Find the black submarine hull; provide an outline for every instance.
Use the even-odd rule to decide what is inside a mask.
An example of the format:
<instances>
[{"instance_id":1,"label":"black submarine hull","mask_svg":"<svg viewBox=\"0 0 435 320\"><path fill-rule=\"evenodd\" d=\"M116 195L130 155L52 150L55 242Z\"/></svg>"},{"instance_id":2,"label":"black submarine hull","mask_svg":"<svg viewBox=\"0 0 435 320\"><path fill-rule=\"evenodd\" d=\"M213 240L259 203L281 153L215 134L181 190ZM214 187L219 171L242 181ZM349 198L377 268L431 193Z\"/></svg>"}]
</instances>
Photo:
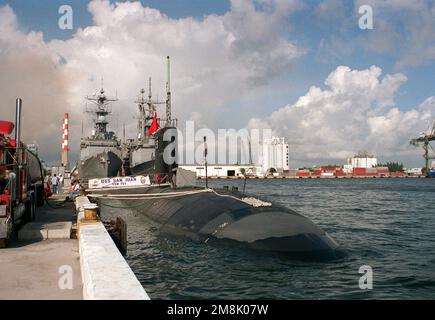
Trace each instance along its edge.
<instances>
[{"instance_id":1,"label":"black submarine hull","mask_svg":"<svg viewBox=\"0 0 435 320\"><path fill-rule=\"evenodd\" d=\"M119 189L110 191L111 196L102 196L97 193L108 193L108 191L94 191L94 199L99 202L104 214L104 205L129 208L145 216L159 225L161 233L176 236L188 237L196 241L208 243L229 243L233 245L248 247L257 250L280 253L303 259L320 260L329 260L339 257L340 251L336 242L326 233L318 227L309 219L287 208L260 201L254 205L245 201L241 193L225 190L218 190L190 188L156 188L139 188L135 191ZM121 199L116 198L127 192L139 197L129 196ZM145 194L144 199L138 198Z\"/></svg>"}]
</instances>

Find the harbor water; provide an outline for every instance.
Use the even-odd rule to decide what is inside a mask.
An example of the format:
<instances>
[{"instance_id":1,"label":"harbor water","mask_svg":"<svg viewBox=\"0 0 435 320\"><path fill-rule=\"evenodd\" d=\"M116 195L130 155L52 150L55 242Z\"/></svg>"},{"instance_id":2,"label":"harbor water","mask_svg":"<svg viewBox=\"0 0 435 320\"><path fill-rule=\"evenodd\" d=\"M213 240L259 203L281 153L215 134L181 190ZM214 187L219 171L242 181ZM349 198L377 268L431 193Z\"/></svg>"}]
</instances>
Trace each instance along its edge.
<instances>
[{"instance_id":1,"label":"harbor water","mask_svg":"<svg viewBox=\"0 0 435 320\"><path fill-rule=\"evenodd\" d=\"M224 246L217 246L185 240L170 238L159 234L158 228L147 219L132 211L103 207L103 219L109 219L121 214L128 223L128 252L126 259L152 299L435 299L435 179L272 179L268 180L247 180L246 193L287 206L308 217L333 237L346 250L346 255L338 260L327 262L294 261L284 257ZM370 266L373 271L373 290L360 290L359 283L361 266ZM235 186L243 189L243 180L209 180L210 187ZM197 181L198 185L204 185L204 181Z\"/></svg>"}]
</instances>

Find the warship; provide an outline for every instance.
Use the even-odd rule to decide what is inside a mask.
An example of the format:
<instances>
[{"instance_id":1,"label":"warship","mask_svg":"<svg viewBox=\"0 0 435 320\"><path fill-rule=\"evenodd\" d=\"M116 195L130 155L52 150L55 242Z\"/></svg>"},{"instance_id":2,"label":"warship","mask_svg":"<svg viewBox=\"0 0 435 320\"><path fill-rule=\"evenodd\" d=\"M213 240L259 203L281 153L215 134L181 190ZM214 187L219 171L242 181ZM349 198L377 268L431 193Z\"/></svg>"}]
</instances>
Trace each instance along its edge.
<instances>
[{"instance_id":1,"label":"warship","mask_svg":"<svg viewBox=\"0 0 435 320\"><path fill-rule=\"evenodd\" d=\"M146 90L142 89L136 101L139 111L138 110L137 134L135 138L127 141L123 146L123 152L124 172L128 175L142 175L153 171L155 155L155 132L161 127L170 127L175 128L177 125L177 119L172 119L171 114L171 99L169 73L170 71L170 61L167 56L167 63L168 77L166 85L167 96L166 101L158 101L152 99L151 82L151 78L149 78L148 96L147 100L144 96ZM157 106L166 104L166 119L157 117Z\"/></svg>"},{"instance_id":2,"label":"warship","mask_svg":"<svg viewBox=\"0 0 435 320\"><path fill-rule=\"evenodd\" d=\"M227 243L244 246L257 250L283 253L297 258L317 260L329 260L341 256L342 252L336 242L325 232L307 218L288 208L247 195L236 188L213 189L195 186L196 173L178 168L176 154L177 130L171 117L171 95L169 83L169 56L167 85L166 116L164 124L158 128L152 123L156 120L155 103L149 93L148 100L142 98L138 100L139 111L138 135L136 139L127 143L131 171L139 175L90 180L87 191L89 197L103 209L109 207L134 211L142 215L152 223L158 225L160 234L185 237L205 243ZM204 139L204 156L206 165L207 147Z\"/></svg>"},{"instance_id":3,"label":"warship","mask_svg":"<svg viewBox=\"0 0 435 320\"><path fill-rule=\"evenodd\" d=\"M121 153L121 142L116 136L114 132L107 130L108 123L107 119L108 115L112 113L112 108L111 103L118 99L106 97L103 87L98 94L95 93L91 96L87 96L86 100L92 103L92 107L86 108L86 112L90 113L94 115L94 128L90 137L82 137L80 147L80 161L78 170L80 179L84 181L95 178L112 177L117 176L122 166Z\"/></svg>"}]
</instances>

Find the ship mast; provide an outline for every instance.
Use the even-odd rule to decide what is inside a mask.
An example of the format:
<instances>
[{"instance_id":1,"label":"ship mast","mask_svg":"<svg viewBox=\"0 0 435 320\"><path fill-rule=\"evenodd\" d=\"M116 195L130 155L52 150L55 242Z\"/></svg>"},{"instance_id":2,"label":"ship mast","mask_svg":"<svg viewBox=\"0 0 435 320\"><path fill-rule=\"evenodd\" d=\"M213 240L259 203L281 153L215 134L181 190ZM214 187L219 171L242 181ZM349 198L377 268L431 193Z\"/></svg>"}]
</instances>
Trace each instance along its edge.
<instances>
[{"instance_id":1,"label":"ship mast","mask_svg":"<svg viewBox=\"0 0 435 320\"><path fill-rule=\"evenodd\" d=\"M171 57L167 56L167 78L166 87L167 91L166 106L166 122L165 126L168 127L172 126L171 125L171 99L170 80L170 58Z\"/></svg>"},{"instance_id":2,"label":"ship mast","mask_svg":"<svg viewBox=\"0 0 435 320\"><path fill-rule=\"evenodd\" d=\"M137 103L139 108L138 123L138 133L137 138L138 140L148 142L149 138L148 135L148 131L151 124L154 116L156 112L156 105L162 104L165 102L155 101L152 99L151 80L151 76L149 79L148 98L149 99L145 99L144 95L146 90L141 89L139 98L134 102Z\"/></svg>"},{"instance_id":3,"label":"ship mast","mask_svg":"<svg viewBox=\"0 0 435 320\"><path fill-rule=\"evenodd\" d=\"M86 96L86 100L90 101L96 105L96 109L89 109L85 110L89 113L92 113L96 115L95 124L95 137L102 139L107 139L109 135L107 128L108 122L106 118L112 112L110 103L119 100L115 98L109 98L103 93L105 92L102 87L98 95L94 94L93 96Z\"/></svg>"}]
</instances>

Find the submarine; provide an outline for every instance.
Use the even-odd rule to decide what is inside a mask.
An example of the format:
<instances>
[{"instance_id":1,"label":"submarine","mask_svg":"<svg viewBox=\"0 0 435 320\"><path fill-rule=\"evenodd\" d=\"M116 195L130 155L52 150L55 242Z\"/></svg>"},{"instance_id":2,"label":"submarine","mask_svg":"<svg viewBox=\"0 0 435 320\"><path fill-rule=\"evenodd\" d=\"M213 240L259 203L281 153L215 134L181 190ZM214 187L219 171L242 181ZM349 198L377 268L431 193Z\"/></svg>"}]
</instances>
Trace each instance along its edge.
<instances>
[{"instance_id":1,"label":"submarine","mask_svg":"<svg viewBox=\"0 0 435 320\"><path fill-rule=\"evenodd\" d=\"M227 244L249 248L257 251L278 253L298 259L324 261L339 258L343 253L338 244L324 231L306 217L286 207L274 204L243 193L233 188L214 189L206 187L191 186L195 182L181 183L181 177L186 174L185 170L177 168L177 163L167 164L164 160L164 151L171 141L165 141L164 136L176 135L176 129L165 127L157 131L156 138L156 153L153 176L136 176L89 180L87 192L89 197L102 208L105 206L129 209L142 215L154 222L162 235L180 236L204 243Z\"/></svg>"},{"instance_id":2,"label":"submarine","mask_svg":"<svg viewBox=\"0 0 435 320\"><path fill-rule=\"evenodd\" d=\"M186 237L198 242L222 244L226 243L256 250L280 253L296 258L311 260L333 260L341 255L338 244L325 232L304 216L288 208L280 206L251 197L243 196L241 192L232 190L185 187L174 189L169 186L150 186L142 189L143 193L125 196L112 190L107 195L107 190L100 194L95 190L89 196L103 208L107 206L118 208L129 208L143 215L159 225L161 234L168 235ZM132 192L134 190L121 188L120 190Z\"/></svg>"},{"instance_id":3,"label":"submarine","mask_svg":"<svg viewBox=\"0 0 435 320\"><path fill-rule=\"evenodd\" d=\"M138 125L141 140L130 140L123 147L126 153L122 158L128 160L122 165L130 172L142 175L89 179L86 192L91 201L98 203L101 209L105 206L135 211L157 224L160 234L185 237L204 243L222 243L246 247L259 251L282 253L297 258L317 260L332 260L342 255L339 245L325 232L304 216L286 207L277 205L245 194L235 189L216 189L195 186L196 175L177 166L177 121L171 117L171 95L169 82L169 57L167 57L167 76L166 119L162 119L159 125L150 120L156 121L156 103L151 98L151 92L148 100L140 99L139 105L142 111L148 106L148 112L144 112L140 112ZM138 157L137 164L131 161L137 153L145 150L144 156ZM134 169L139 166L147 169L135 173Z\"/></svg>"}]
</instances>

